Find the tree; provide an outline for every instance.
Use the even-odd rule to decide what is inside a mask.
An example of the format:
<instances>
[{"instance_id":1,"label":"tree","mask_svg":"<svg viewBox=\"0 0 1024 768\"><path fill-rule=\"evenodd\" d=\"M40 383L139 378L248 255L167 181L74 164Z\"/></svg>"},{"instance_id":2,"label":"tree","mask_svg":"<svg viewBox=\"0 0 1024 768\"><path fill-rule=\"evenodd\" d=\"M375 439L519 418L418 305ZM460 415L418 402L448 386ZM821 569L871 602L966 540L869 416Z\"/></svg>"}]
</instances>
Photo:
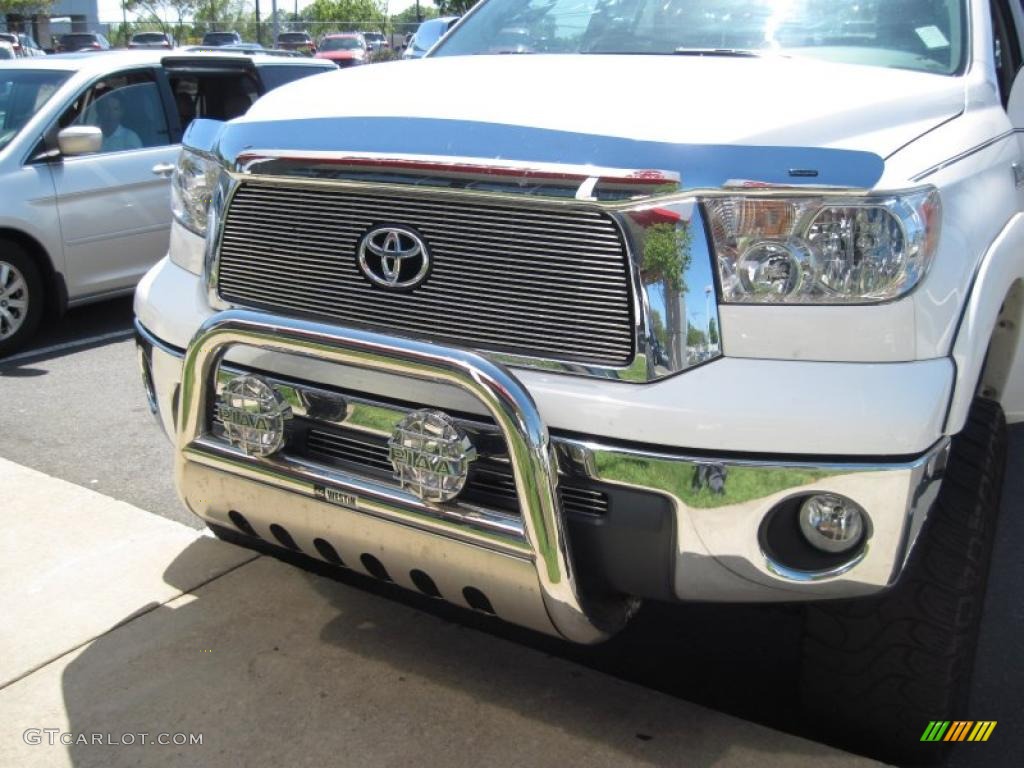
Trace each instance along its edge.
<instances>
[{"instance_id":1,"label":"tree","mask_svg":"<svg viewBox=\"0 0 1024 768\"><path fill-rule=\"evenodd\" d=\"M179 28L183 25L185 17L194 15L197 9L197 0L126 0L121 4L125 11L144 17L144 21L157 24L165 33L169 31L165 18L168 12L173 12L176 17L175 27Z\"/></svg>"},{"instance_id":2,"label":"tree","mask_svg":"<svg viewBox=\"0 0 1024 768\"><path fill-rule=\"evenodd\" d=\"M708 327L708 335L709 343L714 346L718 345L719 341L719 335L716 320L710 317Z\"/></svg>"},{"instance_id":3,"label":"tree","mask_svg":"<svg viewBox=\"0 0 1024 768\"><path fill-rule=\"evenodd\" d=\"M477 0L435 0L439 11L439 15L450 16L459 16L463 15L476 4Z\"/></svg>"},{"instance_id":4,"label":"tree","mask_svg":"<svg viewBox=\"0 0 1024 768\"><path fill-rule=\"evenodd\" d=\"M6 16L10 16L26 18L46 10L52 5L53 0L0 0L0 18Z\"/></svg>"},{"instance_id":5,"label":"tree","mask_svg":"<svg viewBox=\"0 0 1024 768\"><path fill-rule=\"evenodd\" d=\"M703 330L692 324L689 324L687 330L687 347L701 347L706 344L707 338Z\"/></svg>"},{"instance_id":6,"label":"tree","mask_svg":"<svg viewBox=\"0 0 1024 768\"><path fill-rule=\"evenodd\" d=\"M400 25L405 26L414 25L418 22L416 5L412 5L399 13L392 16L391 19L394 25L398 26ZM438 10L432 5L428 5L421 3L419 8L421 20L426 20L438 17Z\"/></svg>"},{"instance_id":7,"label":"tree","mask_svg":"<svg viewBox=\"0 0 1024 768\"><path fill-rule=\"evenodd\" d=\"M684 346L690 343L682 337L681 330L686 323L681 300L687 292L685 276L691 262L691 237L688 226L680 222L662 222L648 225L644 235L643 255L640 269L641 279L646 286L657 285L662 288L665 305L668 342L666 346L668 359L673 367L681 367L685 362Z\"/></svg>"},{"instance_id":8,"label":"tree","mask_svg":"<svg viewBox=\"0 0 1024 768\"><path fill-rule=\"evenodd\" d=\"M385 4L379 0L317 0L303 9L301 14L305 20L317 22L365 22L369 21L383 23L385 16Z\"/></svg>"}]
</instances>

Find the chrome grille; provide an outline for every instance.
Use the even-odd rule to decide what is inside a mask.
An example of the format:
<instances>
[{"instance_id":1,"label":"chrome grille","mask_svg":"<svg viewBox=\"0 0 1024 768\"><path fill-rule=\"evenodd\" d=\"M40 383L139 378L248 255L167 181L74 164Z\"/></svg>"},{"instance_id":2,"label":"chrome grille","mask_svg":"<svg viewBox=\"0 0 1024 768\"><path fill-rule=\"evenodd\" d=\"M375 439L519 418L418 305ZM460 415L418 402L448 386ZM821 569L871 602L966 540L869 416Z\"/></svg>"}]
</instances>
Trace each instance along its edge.
<instances>
[{"instance_id":1,"label":"chrome grille","mask_svg":"<svg viewBox=\"0 0 1024 768\"><path fill-rule=\"evenodd\" d=\"M217 275L219 295L228 302L287 313L319 316L351 325L434 339L485 350L599 366L628 366L634 355L633 313L627 259L621 233L613 220L602 212L580 209L498 205L450 198L381 195L340 187L242 184L232 199L225 218ZM435 262L426 282L411 292L396 292L374 286L359 271L355 254L361 236L377 224L399 224L416 228L430 247Z\"/></svg>"}]
</instances>

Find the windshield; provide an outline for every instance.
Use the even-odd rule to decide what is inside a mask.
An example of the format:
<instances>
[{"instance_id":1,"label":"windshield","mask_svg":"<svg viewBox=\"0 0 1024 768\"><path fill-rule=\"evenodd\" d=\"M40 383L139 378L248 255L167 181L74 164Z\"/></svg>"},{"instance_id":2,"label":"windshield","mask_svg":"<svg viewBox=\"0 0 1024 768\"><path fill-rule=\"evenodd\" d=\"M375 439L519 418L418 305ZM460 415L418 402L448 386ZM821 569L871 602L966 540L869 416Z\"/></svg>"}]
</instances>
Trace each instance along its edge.
<instances>
[{"instance_id":1,"label":"windshield","mask_svg":"<svg viewBox=\"0 0 1024 768\"><path fill-rule=\"evenodd\" d=\"M133 36L132 38L132 42L143 44L163 43L167 41L163 33L141 33Z\"/></svg>"},{"instance_id":2,"label":"windshield","mask_svg":"<svg viewBox=\"0 0 1024 768\"><path fill-rule=\"evenodd\" d=\"M323 51L348 50L361 49L365 47L361 40L357 38L326 38L319 49Z\"/></svg>"},{"instance_id":3,"label":"windshield","mask_svg":"<svg viewBox=\"0 0 1024 768\"><path fill-rule=\"evenodd\" d=\"M14 138L20 130L44 105L71 73L60 71L48 71L13 69L0 69L0 150L4 149Z\"/></svg>"},{"instance_id":4,"label":"windshield","mask_svg":"<svg viewBox=\"0 0 1024 768\"><path fill-rule=\"evenodd\" d=\"M965 0L485 0L432 55L528 53L658 54L699 55L768 55L805 56L840 62L909 69L948 74L959 72L965 55Z\"/></svg>"},{"instance_id":5,"label":"windshield","mask_svg":"<svg viewBox=\"0 0 1024 768\"><path fill-rule=\"evenodd\" d=\"M306 42L310 39L306 33L281 33L278 37L279 42Z\"/></svg>"}]
</instances>

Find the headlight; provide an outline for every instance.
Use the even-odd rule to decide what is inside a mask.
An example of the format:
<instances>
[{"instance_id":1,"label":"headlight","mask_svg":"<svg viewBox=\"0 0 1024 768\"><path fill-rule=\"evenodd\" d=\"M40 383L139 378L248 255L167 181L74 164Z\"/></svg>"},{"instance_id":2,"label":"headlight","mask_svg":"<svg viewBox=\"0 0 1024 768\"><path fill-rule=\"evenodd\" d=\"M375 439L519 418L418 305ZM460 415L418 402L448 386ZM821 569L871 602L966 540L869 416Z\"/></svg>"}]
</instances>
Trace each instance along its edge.
<instances>
[{"instance_id":1,"label":"headlight","mask_svg":"<svg viewBox=\"0 0 1024 768\"><path fill-rule=\"evenodd\" d=\"M885 302L905 295L919 283L934 256L940 228L941 208L937 190L928 188L888 196L849 198L792 198L741 196L705 200L724 303L840 304Z\"/></svg>"},{"instance_id":2,"label":"headlight","mask_svg":"<svg viewBox=\"0 0 1024 768\"><path fill-rule=\"evenodd\" d=\"M172 209L174 217L186 228L201 236L206 236L208 211L221 169L220 164L208 157L184 147L179 156L172 179Z\"/></svg>"}]
</instances>

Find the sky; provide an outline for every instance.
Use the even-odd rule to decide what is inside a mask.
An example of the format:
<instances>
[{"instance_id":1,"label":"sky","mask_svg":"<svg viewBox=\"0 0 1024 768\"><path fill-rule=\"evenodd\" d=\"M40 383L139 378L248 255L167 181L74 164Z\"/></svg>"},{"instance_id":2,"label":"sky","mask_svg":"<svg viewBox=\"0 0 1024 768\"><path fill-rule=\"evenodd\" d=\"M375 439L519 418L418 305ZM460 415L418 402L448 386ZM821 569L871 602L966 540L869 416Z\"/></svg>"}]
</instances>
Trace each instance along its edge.
<instances>
[{"instance_id":1,"label":"sky","mask_svg":"<svg viewBox=\"0 0 1024 768\"><path fill-rule=\"evenodd\" d=\"M105 23L120 21L122 19L121 0L98 0L99 20ZM415 4L415 0L390 0L388 7L389 14L397 13ZM260 0L261 13L269 14L272 7L272 0ZM294 6L294 0L279 0L279 6L287 10L292 10ZM309 0L299 0L300 9L309 4ZM430 0L420 0L425 5L430 4ZM255 5L254 0L249 0L250 4ZM173 13L168 17L173 20Z\"/></svg>"}]
</instances>

